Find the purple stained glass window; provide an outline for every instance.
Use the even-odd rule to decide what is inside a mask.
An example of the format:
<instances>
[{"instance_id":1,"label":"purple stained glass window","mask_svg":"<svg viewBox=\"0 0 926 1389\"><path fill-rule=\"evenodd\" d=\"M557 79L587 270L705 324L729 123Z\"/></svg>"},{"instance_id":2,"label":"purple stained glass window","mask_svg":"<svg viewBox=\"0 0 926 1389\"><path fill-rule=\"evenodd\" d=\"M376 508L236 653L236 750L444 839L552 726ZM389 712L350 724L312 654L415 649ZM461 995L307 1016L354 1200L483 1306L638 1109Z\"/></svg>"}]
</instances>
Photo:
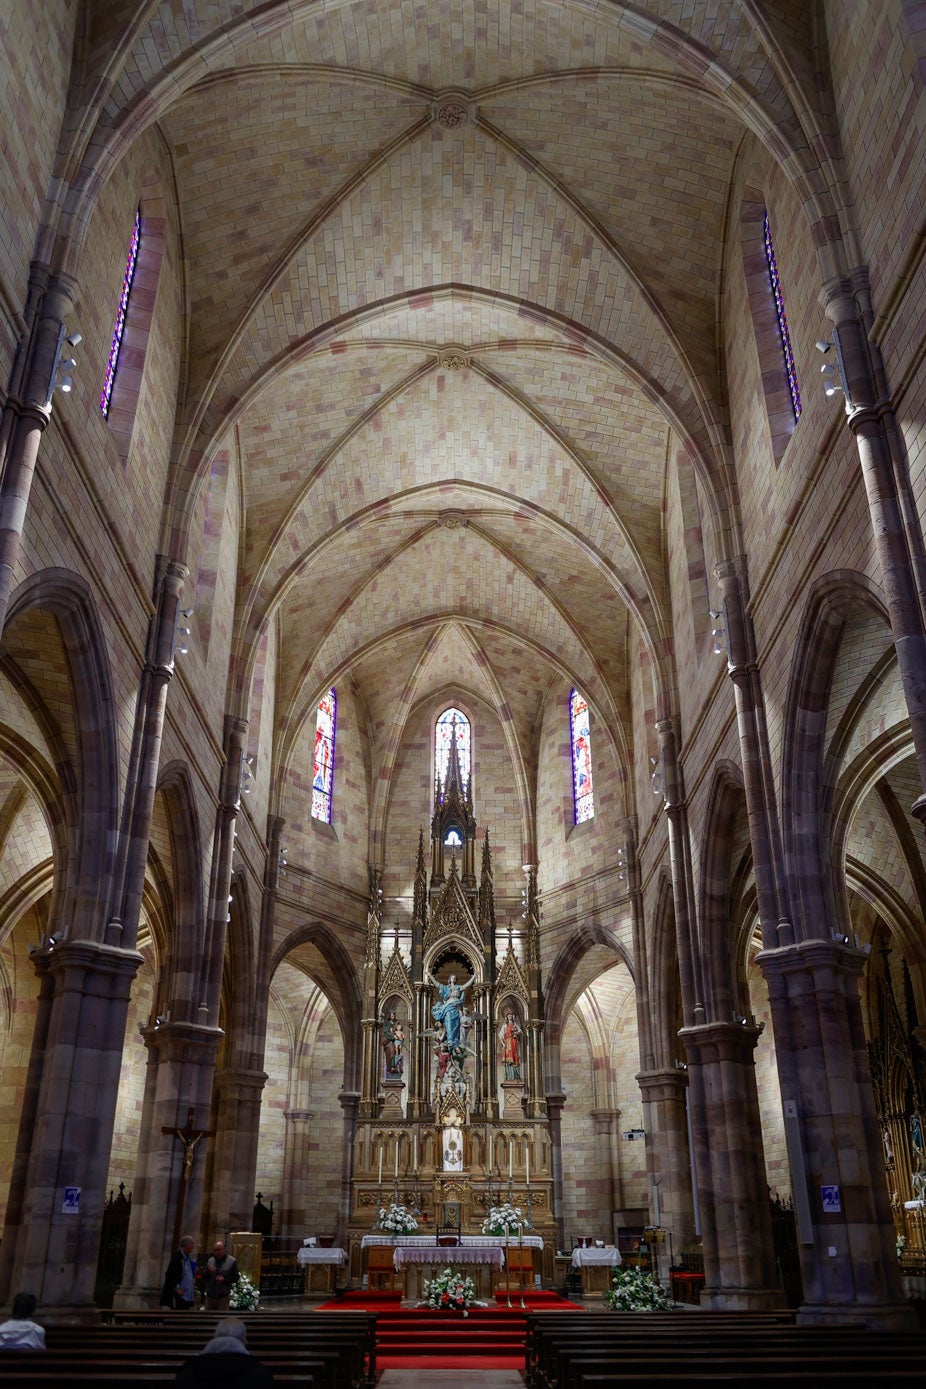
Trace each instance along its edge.
<instances>
[{"instance_id":1,"label":"purple stained glass window","mask_svg":"<svg viewBox=\"0 0 926 1389\"><path fill-rule=\"evenodd\" d=\"M111 400L122 342L128 308L137 262L140 237L140 209L136 209L131 245L126 265L119 305L114 327L110 351L100 401L100 409L106 419L109 415Z\"/></svg>"},{"instance_id":2,"label":"purple stained glass window","mask_svg":"<svg viewBox=\"0 0 926 1389\"><path fill-rule=\"evenodd\" d=\"M334 755L335 747L337 700L333 687L318 703L313 765L312 802L311 817L326 823L331 824Z\"/></svg>"},{"instance_id":3,"label":"purple stained glass window","mask_svg":"<svg viewBox=\"0 0 926 1389\"><path fill-rule=\"evenodd\" d=\"M464 713L457 708L451 707L444 711L437 720L435 731L435 776L440 779L443 787L446 783L452 728L455 721L458 758L462 782L464 790L470 776L471 756L471 725Z\"/></svg>"},{"instance_id":4,"label":"purple stained glass window","mask_svg":"<svg viewBox=\"0 0 926 1389\"><path fill-rule=\"evenodd\" d=\"M570 720L574 791L575 819L576 825L594 817L594 801L590 737L589 709L587 702L577 690L573 688L570 698Z\"/></svg>"},{"instance_id":5,"label":"purple stained glass window","mask_svg":"<svg viewBox=\"0 0 926 1389\"><path fill-rule=\"evenodd\" d=\"M800 418L802 407L801 400L782 291L771 233L767 210L763 219L763 236L770 281L775 305L779 336L792 403L795 422Z\"/></svg>"}]
</instances>

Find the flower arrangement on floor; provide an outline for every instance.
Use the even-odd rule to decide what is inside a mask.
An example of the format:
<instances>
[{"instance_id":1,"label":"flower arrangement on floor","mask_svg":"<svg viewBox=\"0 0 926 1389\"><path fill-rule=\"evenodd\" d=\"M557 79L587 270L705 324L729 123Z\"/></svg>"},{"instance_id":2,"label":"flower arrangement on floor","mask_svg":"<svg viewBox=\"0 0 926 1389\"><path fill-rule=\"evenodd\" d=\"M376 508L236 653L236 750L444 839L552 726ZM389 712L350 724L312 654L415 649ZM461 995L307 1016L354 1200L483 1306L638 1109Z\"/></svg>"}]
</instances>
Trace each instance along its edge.
<instances>
[{"instance_id":1,"label":"flower arrangement on floor","mask_svg":"<svg viewBox=\"0 0 926 1389\"><path fill-rule=\"evenodd\" d=\"M650 1275L635 1267L626 1269L615 1269L611 1281L611 1288L604 1293L604 1300L612 1310L629 1311L671 1310L672 1304L658 1282Z\"/></svg>"},{"instance_id":2,"label":"flower arrangement on floor","mask_svg":"<svg viewBox=\"0 0 926 1389\"><path fill-rule=\"evenodd\" d=\"M468 1315L467 1309L476 1302L476 1290L472 1279L448 1266L431 1280L424 1280L423 1287L427 1306L435 1310L461 1312L464 1316Z\"/></svg>"},{"instance_id":3,"label":"flower arrangement on floor","mask_svg":"<svg viewBox=\"0 0 926 1389\"><path fill-rule=\"evenodd\" d=\"M520 1207L513 1206L509 1201L501 1205L491 1207L483 1223L482 1234L496 1236L503 1236L507 1233L516 1235L523 1224L523 1214Z\"/></svg>"},{"instance_id":4,"label":"flower arrangement on floor","mask_svg":"<svg viewBox=\"0 0 926 1389\"><path fill-rule=\"evenodd\" d=\"M232 1287L229 1298L229 1310L244 1311L254 1311L258 1309L260 1298L260 1291L246 1274L240 1273L237 1281Z\"/></svg>"},{"instance_id":5,"label":"flower arrangement on floor","mask_svg":"<svg viewBox=\"0 0 926 1389\"><path fill-rule=\"evenodd\" d=\"M392 1202L388 1208L384 1207L378 1209L378 1228L392 1234L411 1234L418 1230L418 1222L406 1206Z\"/></svg>"}]
</instances>

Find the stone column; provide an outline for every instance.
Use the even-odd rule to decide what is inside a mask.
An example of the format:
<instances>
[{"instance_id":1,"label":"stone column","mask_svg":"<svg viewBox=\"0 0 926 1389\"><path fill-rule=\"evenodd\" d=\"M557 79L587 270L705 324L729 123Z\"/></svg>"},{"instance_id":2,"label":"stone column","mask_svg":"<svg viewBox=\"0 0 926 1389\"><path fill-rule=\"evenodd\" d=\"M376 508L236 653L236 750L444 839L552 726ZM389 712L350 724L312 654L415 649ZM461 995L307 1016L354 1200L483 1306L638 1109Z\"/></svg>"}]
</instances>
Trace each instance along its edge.
<instances>
[{"instance_id":1,"label":"stone column","mask_svg":"<svg viewBox=\"0 0 926 1389\"><path fill-rule=\"evenodd\" d=\"M745 560L741 557L737 562L722 562L714 567L720 585L729 673L734 688L738 736L763 943L767 946L792 943L793 936L783 883L783 858L773 772L768 745L764 703L752 624L747 608L747 595L745 591Z\"/></svg>"},{"instance_id":2,"label":"stone column","mask_svg":"<svg viewBox=\"0 0 926 1389\"><path fill-rule=\"evenodd\" d=\"M214 1140L206 1233L210 1239L221 1231L250 1230L256 1189L256 1169L262 1094L267 1078L265 1071L240 1068L227 1068L215 1073L215 1096L216 1136Z\"/></svg>"},{"instance_id":3,"label":"stone column","mask_svg":"<svg viewBox=\"0 0 926 1389\"><path fill-rule=\"evenodd\" d=\"M145 664L142 673L135 716L121 832L117 890L114 894L115 911L106 928L106 943L125 948L133 947L136 941L148 854L149 839L156 791L168 685L173 674L181 590L189 570L184 564L160 557L156 594L156 610L150 622ZM183 987L183 981L175 981L175 989Z\"/></svg>"},{"instance_id":4,"label":"stone column","mask_svg":"<svg viewBox=\"0 0 926 1389\"><path fill-rule=\"evenodd\" d=\"M240 810L243 760L245 755L248 724L246 720L227 715L225 721L225 763L221 777L213 847L208 916L206 926L206 941L200 985L198 1022L205 1025L218 1023L222 975L225 957L230 893L237 815Z\"/></svg>"},{"instance_id":5,"label":"stone column","mask_svg":"<svg viewBox=\"0 0 926 1389\"><path fill-rule=\"evenodd\" d=\"M302 1237L306 1232L306 1203L305 1198L309 1164L308 1155L309 1123L312 1117L312 1111L305 1109L286 1109L284 1113L285 1127L280 1234L285 1237Z\"/></svg>"},{"instance_id":6,"label":"stone column","mask_svg":"<svg viewBox=\"0 0 926 1389\"><path fill-rule=\"evenodd\" d=\"M136 1174L123 1284L116 1297L116 1305L123 1308L156 1307L165 1269L170 1256L184 1161L184 1148L173 1134L161 1132L163 1128L183 1128L192 1109L196 1129L209 1130L210 1106L216 1053L223 1034L219 1029L186 1022L167 1021L142 1030L149 1057ZM206 1165L206 1147L212 1140L204 1137L194 1150L192 1167L186 1187L183 1223L185 1232L198 1236Z\"/></svg>"},{"instance_id":7,"label":"stone column","mask_svg":"<svg viewBox=\"0 0 926 1389\"><path fill-rule=\"evenodd\" d=\"M871 1083L858 986L867 955L834 940L813 939L782 949L761 952L757 958L768 984L775 1027L789 1023L787 1045L776 1035L786 1131L788 1136L802 1264L804 1302L798 1314L801 1322L859 1322L884 1329L914 1327L915 1317L904 1296L884 1172L884 1156ZM824 1188L830 1188L830 1199L824 1205Z\"/></svg>"},{"instance_id":8,"label":"stone column","mask_svg":"<svg viewBox=\"0 0 926 1389\"><path fill-rule=\"evenodd\" d=\"M34 1291L42 1306L92 1309L100 1232L130 991L142 957L135 952L113 949L94 941L66 941L32 955L42 982L0 1266L3 1298L23 1288ZM66 1187L79 1191L78 1205L64 1210Z\"/></svg>"},{"instance_id":9,"label":"stone column","mask_svg":"<svg viewBox=\"0 0 926 1389\"><path fill-rule=\"evenodd\" d=\"M18 564L23 530L41 439L51 417L52 401L59 364L67 352L65 319L72 311L75 283L69 276L49 276L45 270L33 265L25 311L26 329L18 344L7 395L0 418L0 462L4 474L0 490L0 632L4 628Z\"/></svg>"},{"instance_id":10,"label":"stone column","mask_svg":"<svg viewBox=\"0 0 926 1389\"><path fill-rule=\"evenodd\" d=\"M907 471L906 458L899 456L900 440L879 359L876 347L865 330L859 299L868 299L865 285L840 278L826 285L820 299L832 324L845 388L848 423L857 445L886 601L923 792L914 804L913 814L926 823L926 642L922 597L917 590L916 573L922 566L922 542L912 506L906 525L897 484L897 473ZM904 475L903 487L910 485Z\"/></svg>"},{"instance_id":11,"label":"stone column","mask_svg":"<svg viewBox=\"0 0 926 1389\"><path fill-rule=\"evenodd\" d=\"M699 962L695 947L696 915L694 905L693 880L687 814L681 770L678 764L674 727L671 719L660 719L656 724L663 781L663 795L668 824L669 852L678 957L684 1021L686 1025L704 1021L704 995L700 980Z\"/></svg>"},{"instance_id":12,"label":"stone column","mask_svg":"<svg viewBox=\"0 0 926 1389\"><path fill-rule=\"evenodd\" d=\"M658 1191L658 1211L652 1211L654 1222L670 1231L676 1253L696 1238L691 1172L691 1154L689 1150L686 1098L689 1075L685 1069L674 1068L639 1073L636 1077L642 1094L648 1166L651 1183Z\"/></svg>"},{"instance_id":13,"label":"stone column","mask_svg":"<svg viewBox=\"0 0 926 1389\"><path fill-rule=\"evenodd\" d=\"M732 1022L718 1022L683 1028L680 1035L686 1048L706 1279L701 1306L729 1310L751 1310L785 1307L776 1269L753 1055L759 1033L756 1027Z\"/></svg>"},{"instance_id":14,"label":"stone column","mask_svg":"<svg viewBox=\"0 0 926 1389\"><path fill-rule=\"evenodd\" d=\"M590 1111L597 1143L599 1164L604 1175L601 1183L599 1205L604 1218L603 1223L610 1237L613 1229L613 1211L623 1205L620 1175L619 1147L617 1136L621 1110L616 1108L597 1108Z\"/></svg>"},{"instance_id":15,"label":"stone column","mask_svg":"<svg viewBox=\"0 0 926 1389\"><path fill-rule=\"evenodd\" d=\"M557 1232L557 1248L563 1248L565 1240L564 1191L561 1116L567 1096L564 1092L547 1092L546 1102L551 1144L551 1166L553 1215Z\"/></svg>"},{"instance_id":16,"label":"stone column","mask_svg":"<svg viewBox=\"0 0 926 1389\"><path fill-rule=\"evenodd\" d=\"M346 1246L346 1232L351 1216L354 1139L360 1096L358 1092L341 1090L338 1097L342 1108L343 1122L341 1190L338 1225L336 1239L338 1244Z\"/></svg>"}]
</instances>

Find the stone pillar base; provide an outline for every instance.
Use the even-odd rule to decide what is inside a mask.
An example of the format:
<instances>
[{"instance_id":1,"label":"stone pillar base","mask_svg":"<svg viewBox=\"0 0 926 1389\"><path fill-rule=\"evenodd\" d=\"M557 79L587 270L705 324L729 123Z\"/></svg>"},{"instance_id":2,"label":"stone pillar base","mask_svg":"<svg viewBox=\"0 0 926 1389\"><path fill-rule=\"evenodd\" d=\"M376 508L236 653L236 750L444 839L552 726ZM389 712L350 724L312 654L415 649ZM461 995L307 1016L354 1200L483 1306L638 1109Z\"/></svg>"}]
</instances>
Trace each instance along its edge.
<instances>
[{"instance_id":1,"label":"stone pillar base","mask_svg":"<svg viewBox=\"0 0 926 1389\"><path fill-rule=\"evenodd\" d=\"M734 1311L769 1311L788 1310L784 1290L758 1287L726 1287L721 1289L704 1289L701 1294L700 1305L703 1310Z\"/></svg>"},{"instance_id":2,"label":"stone pillar base","mask_svg":"<svg viewBox=\"0 0 926 1389\"><path fill-rule=\"evenodd\" d=\"M524 1117L523 1098L523 1082L519 1080L502 1081L503 1099L503 1109L502 1118L506 1120L511 1119L520 1119Z\"/></svg>"},{"instance_id":3,"label":"stone pillar base","mask_svg":"<svg viewBox=\"0 0 926 1389\"><path fill-rule=\"evenodd\" d=\"M842 1305L812 1304L804 1303L795 1312L797 1325L832 1325L863 1326L873 1330L905 1331L916 1330L919 1324L917 1315L913 1307L908 1304L878 1304L867 1306L862 1304Z\"/></svg>"},{"instance_id":4,"label":"stone pillar base","mask_svg":"<svg viewBox=\"0 0 926 1389\"><path fill-rule=\"evenodd\" d=\"M396 1077L386 1077L382 1083L384 1100L380 1118L390 1117L403 1118L402 1101L402 1093L405 1087L404 1079Z\"/></svg>"},{"instance_id":5,"label":"stone pillar base","mask_svg":"<svg viewBox=\"0 0 926 1389\"><path fill-rule=\"evenodd\" d=\"M158 1310L161 1291L161 1286L155 1287L136 1286L119 1288L114 1295L113 1310L118 1311Z\"/></svg>"}]
</instances>

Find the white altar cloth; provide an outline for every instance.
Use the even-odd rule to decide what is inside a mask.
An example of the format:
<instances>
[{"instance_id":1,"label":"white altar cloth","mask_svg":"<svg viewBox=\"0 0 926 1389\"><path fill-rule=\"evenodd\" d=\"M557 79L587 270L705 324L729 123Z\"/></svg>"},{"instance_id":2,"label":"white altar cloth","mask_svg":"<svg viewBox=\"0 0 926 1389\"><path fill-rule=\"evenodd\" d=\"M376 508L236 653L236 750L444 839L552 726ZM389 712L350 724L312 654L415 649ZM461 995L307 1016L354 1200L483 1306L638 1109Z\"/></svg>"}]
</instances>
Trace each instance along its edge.
<instances>
[{"instance_id":1,"label":"white altar cloth","mask_svg":"<svg viewBox=\"0 0 926 1389\"><path fill-rule=\"evenodd\" d=\"M324 1248L302 1247L297 1251L297 1260L301 1267L312 1264L332 1264L343 1265L347 1260L347 1252L341 1248Z\"/></svg>"},{"instance_id":2,"label":"white altar cloth","mask_svg":"<svg viewBox=\"0 0 926 1389\"><path fill-rule=\"evenodd\" d=\"M373 1233L362 1235L361 1247L365 1249L374 1246L429 1247L433 1249L437 1246L435 1233L411 1235L393 1235ZM471 1247L475 1246L484 1247L494 1246L504 1250L505 1244L504 1237L481 1235L462 1235L460 1245L443 1247L450 1248ZM524 1248L543 1249L543 1238L536 1234L525 1234L520 1242ZM513 1235L508 1242L511 1248L517 1247L519 1243L517 1237Z\"/></svg>"},{"instance_id":3,"label":"white altar cloth","mask_svg":"<svg viewBox=\"0 0 926 1389\"><path fill-rule=\"evenodd\" d=\"M595 1247L591 1248L577 1247L573 1252L571 1261L574 1268L580 1268L584 1266L599 1266L604 1265L619 1266L622 1262L619 1250L614 1246L607 1246L603 1248Z\"/></svg>"},{"instance_id":4,"label":"white altar cloth","mask_svg":"<svg viewBox=\"0 0 926 1389\"><path fill-rule=\"evenodd\" d=\"M504 1266L504 1249L495 1244L482 1244L439 1246L432 1243L427 1245L397 1245L394 1250L393 1263L395 1270L400 1273L407 1264L419 1264L451 1266L470 1264L488 1265L499 1269Z\"/></svg>"}]
</instances>

